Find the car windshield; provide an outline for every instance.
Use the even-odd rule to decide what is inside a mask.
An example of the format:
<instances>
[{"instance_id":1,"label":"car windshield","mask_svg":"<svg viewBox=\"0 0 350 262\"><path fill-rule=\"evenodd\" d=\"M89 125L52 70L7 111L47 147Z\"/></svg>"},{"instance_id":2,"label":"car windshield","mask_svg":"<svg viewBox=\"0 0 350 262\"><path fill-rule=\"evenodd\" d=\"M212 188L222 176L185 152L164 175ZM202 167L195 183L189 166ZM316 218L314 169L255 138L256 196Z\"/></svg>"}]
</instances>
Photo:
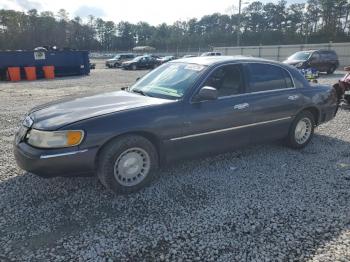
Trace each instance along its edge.
<instances>
[{"instance_id":1,"label":"car windshield","mask_svg":"<svg viewBox=\"0 0 350 262\"><path fill-rule=\"evenodd\" d=\"M119 59L120 57L120 55L116 55L113 59Z\"/></svg>"},{"instance_id":2,"label":"car windshield","mask_svg":"<svg viewBox=\"0 0 350 262\"><path fill-rule=\"evenodd\" d=\"M288 60L307 60L310 56L312 53L313 52L309 52L301 51L302 52L297 52L288 58Z\"/></svg>"},{"instance_id":3,"label":"car windshield","mask_svg":"<svg viewBox=\"0 0 350 262\"><path fill-rule=\"evenodd\" d=\"M205 67L205 66L196 64L180 63L173 63L169 64L165 64L156 69L148 74L139 81L133 86L130 89L131 92L140 93L144 95L149 96L168 99L172 99L176 100L182 98L186 91L192 86L199 76Z\"/></svg>"}]
</instances>

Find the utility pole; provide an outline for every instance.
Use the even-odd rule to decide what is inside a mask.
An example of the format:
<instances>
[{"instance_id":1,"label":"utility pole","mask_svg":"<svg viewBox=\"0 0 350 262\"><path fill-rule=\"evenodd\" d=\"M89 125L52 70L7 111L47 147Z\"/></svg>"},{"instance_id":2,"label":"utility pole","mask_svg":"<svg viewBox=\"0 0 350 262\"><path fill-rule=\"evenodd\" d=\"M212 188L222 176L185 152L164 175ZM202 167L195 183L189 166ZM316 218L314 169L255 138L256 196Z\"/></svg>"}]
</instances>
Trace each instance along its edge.
<instances>
[{"instance_id":1,"label":"utility pole","mask_svg":"<svg viewBox=\"0 0 350 262\"><path fill-rule=\"evenodd\" d=\"M240 35L241 31L240 33L241 21L241 12L242 0L239 0L238 18L238 23L237 38L237 45L239 48L240 44Z\"/></svg>"}]
</instances>

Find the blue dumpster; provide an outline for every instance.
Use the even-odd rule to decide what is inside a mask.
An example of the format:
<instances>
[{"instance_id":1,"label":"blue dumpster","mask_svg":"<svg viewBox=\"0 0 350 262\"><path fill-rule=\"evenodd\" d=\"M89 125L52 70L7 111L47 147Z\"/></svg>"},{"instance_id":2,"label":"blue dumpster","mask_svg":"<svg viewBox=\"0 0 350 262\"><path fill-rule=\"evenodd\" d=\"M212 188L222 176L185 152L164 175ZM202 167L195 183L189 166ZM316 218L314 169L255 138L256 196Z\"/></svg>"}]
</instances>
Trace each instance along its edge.
<instances>
[{"instance_id":1,"label":"blue dumpster","mask_svg":"<svg viewBox=\"0 0 350 262\"><path fill-rule=\"evenodd\" d=\"M55 66L55 76L62 76L87 75L90 73L89 51L78 51L64 50L62 51L0 51L0 76L3 80L5 78L7 67L20 67L24 74L23 68L29 66L35 66L37 69L37 74L38 78L43 78L43 73L42 66Z\"/></svg>"}]
</instances>

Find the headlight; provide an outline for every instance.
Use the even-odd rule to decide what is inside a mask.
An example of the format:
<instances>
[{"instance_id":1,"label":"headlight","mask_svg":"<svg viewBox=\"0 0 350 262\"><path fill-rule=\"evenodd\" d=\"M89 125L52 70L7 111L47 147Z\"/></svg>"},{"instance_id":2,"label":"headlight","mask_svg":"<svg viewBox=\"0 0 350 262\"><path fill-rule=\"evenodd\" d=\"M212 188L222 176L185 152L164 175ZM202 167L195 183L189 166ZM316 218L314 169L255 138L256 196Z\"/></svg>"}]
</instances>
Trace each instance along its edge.
<instances>
[{"instance_id":1,"label":"headlight","mask_svg":"<svg viewBox=\"0 0 350 262\"><path fill-rule=\"evenodd\" d=\"M297 69L298 68L303 66L303 62L299 62L301 63L296 64Z\"/></svg>"},{"instance_id":2,"label":"headlight","mask_svg":"<svg viewBox=\"0 0 350 262\"><path fill-rule=\"evenodd\" d=\"M84 137L84 132L81 130L54 131L44 131L33 129L28 132L27 137L27 143L35 147L42 148L60 148L76 146L80 144Z\"/></svg>"}]
</instances>

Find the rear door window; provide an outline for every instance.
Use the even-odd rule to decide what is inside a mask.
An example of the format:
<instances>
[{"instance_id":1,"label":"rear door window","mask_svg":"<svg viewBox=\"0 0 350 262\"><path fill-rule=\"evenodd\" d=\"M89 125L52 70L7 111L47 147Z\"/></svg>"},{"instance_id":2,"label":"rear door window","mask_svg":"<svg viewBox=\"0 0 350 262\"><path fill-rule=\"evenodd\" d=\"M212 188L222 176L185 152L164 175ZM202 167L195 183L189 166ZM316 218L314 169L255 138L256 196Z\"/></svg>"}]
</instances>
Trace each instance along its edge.
<instances>
[{"instance_id":1,"label":"rear door window","mask_svg":"<svg viewBox=\"0 0 350 262\"><path fill-rule=\"evenodd\" d=\"M248 88L248 92L258 92L274 90L289 88L294 87L293 82L288 72L280 67L273 65L256 63L247 64L248 77L249 81Z\"/></svg>"},{"instance_id":2,"label":"rear door window","mask_svg":"<svg viewBox=\"0 0 350 262\"><path fill-rule=\"evenodd\" d=\"M321 53L325 61L326 60L336 60L337 58L336 54L333 52L325 52Z\"/></svg>"}]
</instances>

